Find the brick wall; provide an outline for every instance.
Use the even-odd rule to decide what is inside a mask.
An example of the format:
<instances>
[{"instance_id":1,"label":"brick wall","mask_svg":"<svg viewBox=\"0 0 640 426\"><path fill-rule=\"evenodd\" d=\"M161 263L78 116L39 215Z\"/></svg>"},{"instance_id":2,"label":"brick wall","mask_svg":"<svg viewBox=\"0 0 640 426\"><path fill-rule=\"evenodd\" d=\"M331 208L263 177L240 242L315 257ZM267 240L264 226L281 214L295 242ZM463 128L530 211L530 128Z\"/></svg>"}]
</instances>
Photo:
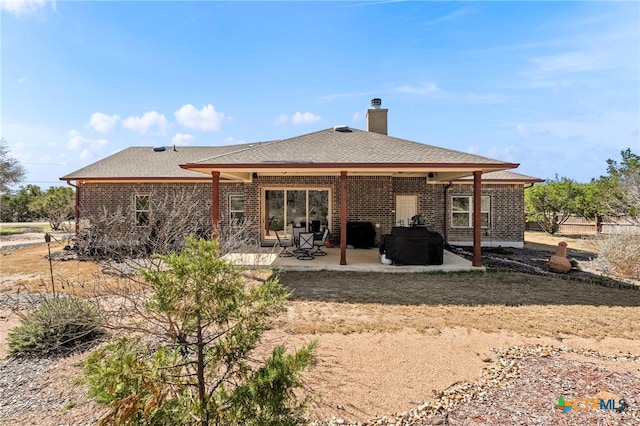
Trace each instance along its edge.
<instances>
[{"instance_id":1,"label":"brick wall","mask_svg":"<svg viewBox=\"0 0 640 426\"><path fill-rule=\"evenodd\" d=\"M118 219L110 231L118 233L133 233L144 234L147 230L136 226L135 209L135 195L150 195L150 224L158 222L165 223L176 215L188 214L192 229L205 234L211 234L211 183L82 183L78 188L80 224L94 224L101 218Z\"/></svg>"},{"instance_id":2,"label":"brick wall","mask_svg":"<svg viewBox=\"0 0 640 426\"><path fill-rule=\"evenodd\" d=\"M447 235L450 242L472 242L472 228L465 229L449 227L445 232L445 213L450 223L451 217L451 195L473 195L473 185L452 185L447 191L448 200L445 204L445 185L428 184L425 178L402 178L386 176L347 176L348 196L348 221L366 221L376 224L376 241L380 241L380 236L390 232L395 220L395 195L416 195L418 200L418 212L426 216L428 229ZM176 210L180 208L180 200L188 204L193 220L206 233L211 234L211 182L198 183L126 183L120 184L86 183L79 186L80 218L94 217L104 210L114 215L119 211L125 219L123 225L124 231L135 229L134 195L151 195L152 221L165 219L168 215L160 211L161 204L170 205ZM335 240L340 241L340 177L336 176L260 176L251 183L220 183L220 227L229 226L229 195L244 195L245 218L250 222L250 232L257 237L261 235L260 224L261 205L260 199L263 188L329 188L331 198L331 231ZM516 184L484 184L482 193L491 197L490 227L483 230L483 243L494 241L509 241L522 242L524 238L524 201L523 186ZM167 200L175 200L171 205Z\"/></svg>"},{"instance_id":3,"label":"brick wall","mask_svg":"<svg viewBox=\"0 0 640 426\"><path fill-rule=\"evenodd\" d=\"M393 188L394 196L394 209L395 207L395 195L413 195L417 196L418 204L417 208L419 214L423 214L426 218L426 224L429 230L442 233L444 229L444 185L427 184L426 178L394 178L394 184Z\"/></svg>"},{"instance_id":4,"label":"brick wall","mask_svg":"<svg viewBox=\"0 0 640 426\"><path fill-rule=\"evenodd\" d=\"M490 226L481 230L482 245L490 245L507 242L514 243L523 243L524 239L524 189L522 184L482 184L482 196L490 196ZM473 241L473 228L454 228L450 226L448 230L448 239L451 244ZM473 185L463 184L452 186L448 191L447 215L451 224L451 196L456 195L473 196Z\"/></svg>"}]
</instances>

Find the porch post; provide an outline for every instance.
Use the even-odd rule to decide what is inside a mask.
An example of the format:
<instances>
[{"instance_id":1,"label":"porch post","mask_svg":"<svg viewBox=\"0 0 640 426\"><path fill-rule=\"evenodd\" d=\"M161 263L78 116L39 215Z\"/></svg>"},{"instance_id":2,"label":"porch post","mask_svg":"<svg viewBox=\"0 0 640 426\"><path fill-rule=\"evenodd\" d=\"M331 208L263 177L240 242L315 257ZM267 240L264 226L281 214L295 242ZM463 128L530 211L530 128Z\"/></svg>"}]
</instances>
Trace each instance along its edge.
<instances>
[{"instance_id":1,"label":"porch post","mask_svg":"<svg viewBox=\"0 0 640 426\"><path fill-rule=\"evenodd\" d=\"M341 198L340 221L341 226L340 239L340 247L341 251L340 256L340 265L347 265L346 257L347 235L347 172L342 170L340 176L341 194Z\"/></svg>"},{"instance_id":2,"label":"porch post","mask_svg":"<svg viewBox=\"0 0 640 426\"><path fill-rule=\"evenodd\" d=\"M78 236L79 229L80 223L80 206L79 208L80 202L80 185L75 185L75 209L74 213L75 219L75 234L77 238Z\"/></svg>"},{"instance_id":3,"label":"porch post","mask_svg":"<svg viewBox=\"0 0 640 426\"><path fill-rule=\"evenodd\" d=\"M482 267L481 254L481 179L482 171L473 171L474 181L473 204L473 255L472 266L477 267Z\"/></svg>"},{"instance_id":4,"label":"porch post","mask_svg":"<svg viewBox=\"0 0 640 426\"><path fill-rule=\"evenodd\" d=\"M212 239L216 239L219 235L220 207L219 191L220 171L212 171Z\"/></svg>"}]
</instances>

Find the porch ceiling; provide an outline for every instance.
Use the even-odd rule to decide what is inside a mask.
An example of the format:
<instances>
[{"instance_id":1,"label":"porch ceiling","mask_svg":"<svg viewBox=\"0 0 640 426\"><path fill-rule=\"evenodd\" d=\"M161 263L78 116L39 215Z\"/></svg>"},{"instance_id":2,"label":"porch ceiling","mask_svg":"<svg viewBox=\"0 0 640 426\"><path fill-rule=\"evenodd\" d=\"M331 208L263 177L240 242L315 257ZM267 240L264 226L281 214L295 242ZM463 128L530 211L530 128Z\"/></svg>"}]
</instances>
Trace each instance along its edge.
<instances>
[{"instance_id":1,"label":"porch ceiling","mask_svg":"<svg viewBox=\"0 0 640 426\"><path fill-rule=\"evenodd\" d=\"M449 165L437 164L397 164L393 165L387 164L380 165L368 164L330 165L315 163L311 164L276 164L243 166L233 165L204 165L184 164L179 167L211 176L212 172L219 172L222 179L232 181L251 182L254 173L265 176L339 176L343 170L350 176L383 176L406 177L425 177L431 182L448 182L470 176L476 171L488 173L517 167L519 165L508 163L484 164L453 164Z\"/></svg>"}]
</instances>

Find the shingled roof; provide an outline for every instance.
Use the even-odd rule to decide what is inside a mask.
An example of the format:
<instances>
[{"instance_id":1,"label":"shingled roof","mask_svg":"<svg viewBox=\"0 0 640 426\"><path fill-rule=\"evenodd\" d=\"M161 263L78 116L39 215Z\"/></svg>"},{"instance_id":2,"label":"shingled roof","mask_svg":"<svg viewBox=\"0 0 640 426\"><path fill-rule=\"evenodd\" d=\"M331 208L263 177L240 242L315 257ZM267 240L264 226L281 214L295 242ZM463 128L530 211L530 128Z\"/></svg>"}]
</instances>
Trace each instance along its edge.
<instances>
[{"instance_id":1,"label":"shingled roof","mask_svg":"<svg viewBox=\"0 0 640 426\"><path fill-rule=\"evenodd\" d=\"M544 179L537 178L507 170L493 172L487 173L482 175L482 179L483 183L499 182L502 183L508 182L521 183L527 183L544 182ZM468 176L463 178L459 179L459 181L473 183L473 176Z\"/></svg>"},{"instance_id":2,"label":"shingled roof","mask_svg":"<svg viewBox=\"0 0 640 426\"><path fill-rule=\"evenodd\" d=\"M211 179L203 174L180 168L180 164L196 161L229 152L243 149L252 144L243 144L241 145L217 146L185 146L156 148L150 147L130 147L60 178L61 180L120 179Z\"/></svg>"},{"instance_id":3,"label":"shingled roof","mask_svg":"<svg viewBox=\"0 0 640 426\"><path fill-rule=\"evenodd\" d=\"M192 180L211 179L211 170L225 170L223 178L235 179L241 171L248 177L253 171L275 170L282 171L292 170L302 174L308 169L337 170L357 169L362 171L391 170L412 170L419 171L446 170L457 171L459 175L450 174L451 178L462 176L472 170L480 169L486 172L514 168L519 165L489 158L356 129L342 128L338 130L331 128L283 140L223 146L193 147L166 147L162 150L146 147L130 147L60 178L67 181L88 180Z\"/></svg>"},{"instance_id":4,"label":"shingled roof","mask_svg":"<svg viewBox=\"0 0 640 426\"><path fill-rule=\"evenodd\" d=\"M249 164L262 165L271 163L290 164L355 164L359 163L372 164L422 163L439 164L495 164L504 162L480 156L434 146L356 129L350 129L339 131L332 128L269 143L255 144L247 149L224 152L200 161L191 162L188 166L209 165L245 165Z\"/></svg>"}]
</instances>

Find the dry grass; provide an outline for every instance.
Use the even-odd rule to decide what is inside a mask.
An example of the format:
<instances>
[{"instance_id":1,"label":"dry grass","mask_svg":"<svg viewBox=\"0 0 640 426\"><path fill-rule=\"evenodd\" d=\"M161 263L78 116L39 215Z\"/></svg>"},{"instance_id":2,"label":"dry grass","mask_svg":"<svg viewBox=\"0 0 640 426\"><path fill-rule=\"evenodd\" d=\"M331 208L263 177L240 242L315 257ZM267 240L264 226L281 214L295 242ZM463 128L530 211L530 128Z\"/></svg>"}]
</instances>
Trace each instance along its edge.
<instances>
[{"instance_id":1,"label":"dry grass","mask_svg":"<svg viewBox=\"0 0 640 426\"><path fill-rule=\"evenodd\" d=\"M485 365L482 356L493 348L535 343L552 344L564 339L569 346L609 351L637 352L637 337L640 330L640 291L615 289L552 278L513 273L403 274L315 272L289 272L281 275L281 281L292 290L292 296L288 311L265 337L293 348L316 337L320 343L317 366L305 376L306 385L316 393L318 398L311 408L310 418L326 419L338 417L362 421L379 413L403 411L431 398L432 389L447 389L454 381L476 381ZM70 398L78 405L64 412L54 408L43 411L25 411L13 423L18 424L90 424L100 408L87 399L83 388L72 385L74 380L82 375L76 358L58 361L54 376L44 378L46 387L39 390L53 399ZM0 253L0 293L11 293L23 288L33 291L48 291L50 284L46 245ZM102 265L91 262L57 261L53 266L58 291L93 296L97 287L115 278L102 274ZM6 352L6 331L17 324L17 318L2 310L0 305L0 359ZM541 241L553 252L557 243ZM636 364L626 367L638 372ZM61 251L61 246L52 247L52 251ZM59 285L66 282L64 291Z\"/></svg>"},{"instance_id":2,"label":"dry grass","mask_svg":"<svg viewBox=\"0 0 640 426\"><path fill-rule=\"evenodd\" d=\"M474 328L486 332L503 331L519 333L528 336L543 336L572 335L589 338L619 337L634 339L640 334L640 291L608 288L565 280L517 273L395 274L322 272L289 272L282 274L281 281L291 289L292 297L288 313L279 320L279 326L296 333L394 331L407 328L430 334L437 334L445 328L456 327ZM46 244L0 253L1 282L0 293L11 293L24 289L35 292L50 291L49 267ZM79 295L95 296L110 280L117 286L115 278L101 274L102 265L93 262L55 261L53 267L57 291ZM52 245L52 252L61 251L63 244ZM547 246L553 250L553 241Z\"/></svg>"},{"instance_id":3,"label":"dry grass","mask_svg":"<svg viewBox=\"0 0 640 426\"><path fill-rule=\"evenodd\" d=\"M640 279L640 236L636 235L618 235L597 241L597 247L599 255L596 264L599 269L609 272L610 274L624 278Z\"/></svg>"},{"instance_id":4,"label":"dry grass","mask_svg":"<svg viewBox=\"0 0 640 426\"><path fill-rule=\"evenodd\" d=\"M403 274L383 274L316 272L288 272L281 275L281 281L292 290L292 301L288 314L282 325L297 333L392 331L408 328L432 334L449 327L467 327L486 332L507 331L530 336L556 336L565 334L598 339L606 337L637 338L640 331L640 291L614 289L553 278L514 273Z\"/></svg>"},{"instance_id":5,"label":"dry grass","mask_svg":"<svg viewBox=\"0 0 640 426\"><path fill-rule=\"evenodd\" d=\"M47 248L45 244L13 250L0 252L0 294L22 291L45 293L51 292L51 275L49 263L47 256ZM53 260L52 265L56 292L81 296L94 296L100 293L100 288L104 286L104 279L112 280L114 284L118 281L102 274L103 265L96 262L71 260L67 261ZM65 242L51 244L51 254L63 252Z\"/></svg>"}]
</instances>

